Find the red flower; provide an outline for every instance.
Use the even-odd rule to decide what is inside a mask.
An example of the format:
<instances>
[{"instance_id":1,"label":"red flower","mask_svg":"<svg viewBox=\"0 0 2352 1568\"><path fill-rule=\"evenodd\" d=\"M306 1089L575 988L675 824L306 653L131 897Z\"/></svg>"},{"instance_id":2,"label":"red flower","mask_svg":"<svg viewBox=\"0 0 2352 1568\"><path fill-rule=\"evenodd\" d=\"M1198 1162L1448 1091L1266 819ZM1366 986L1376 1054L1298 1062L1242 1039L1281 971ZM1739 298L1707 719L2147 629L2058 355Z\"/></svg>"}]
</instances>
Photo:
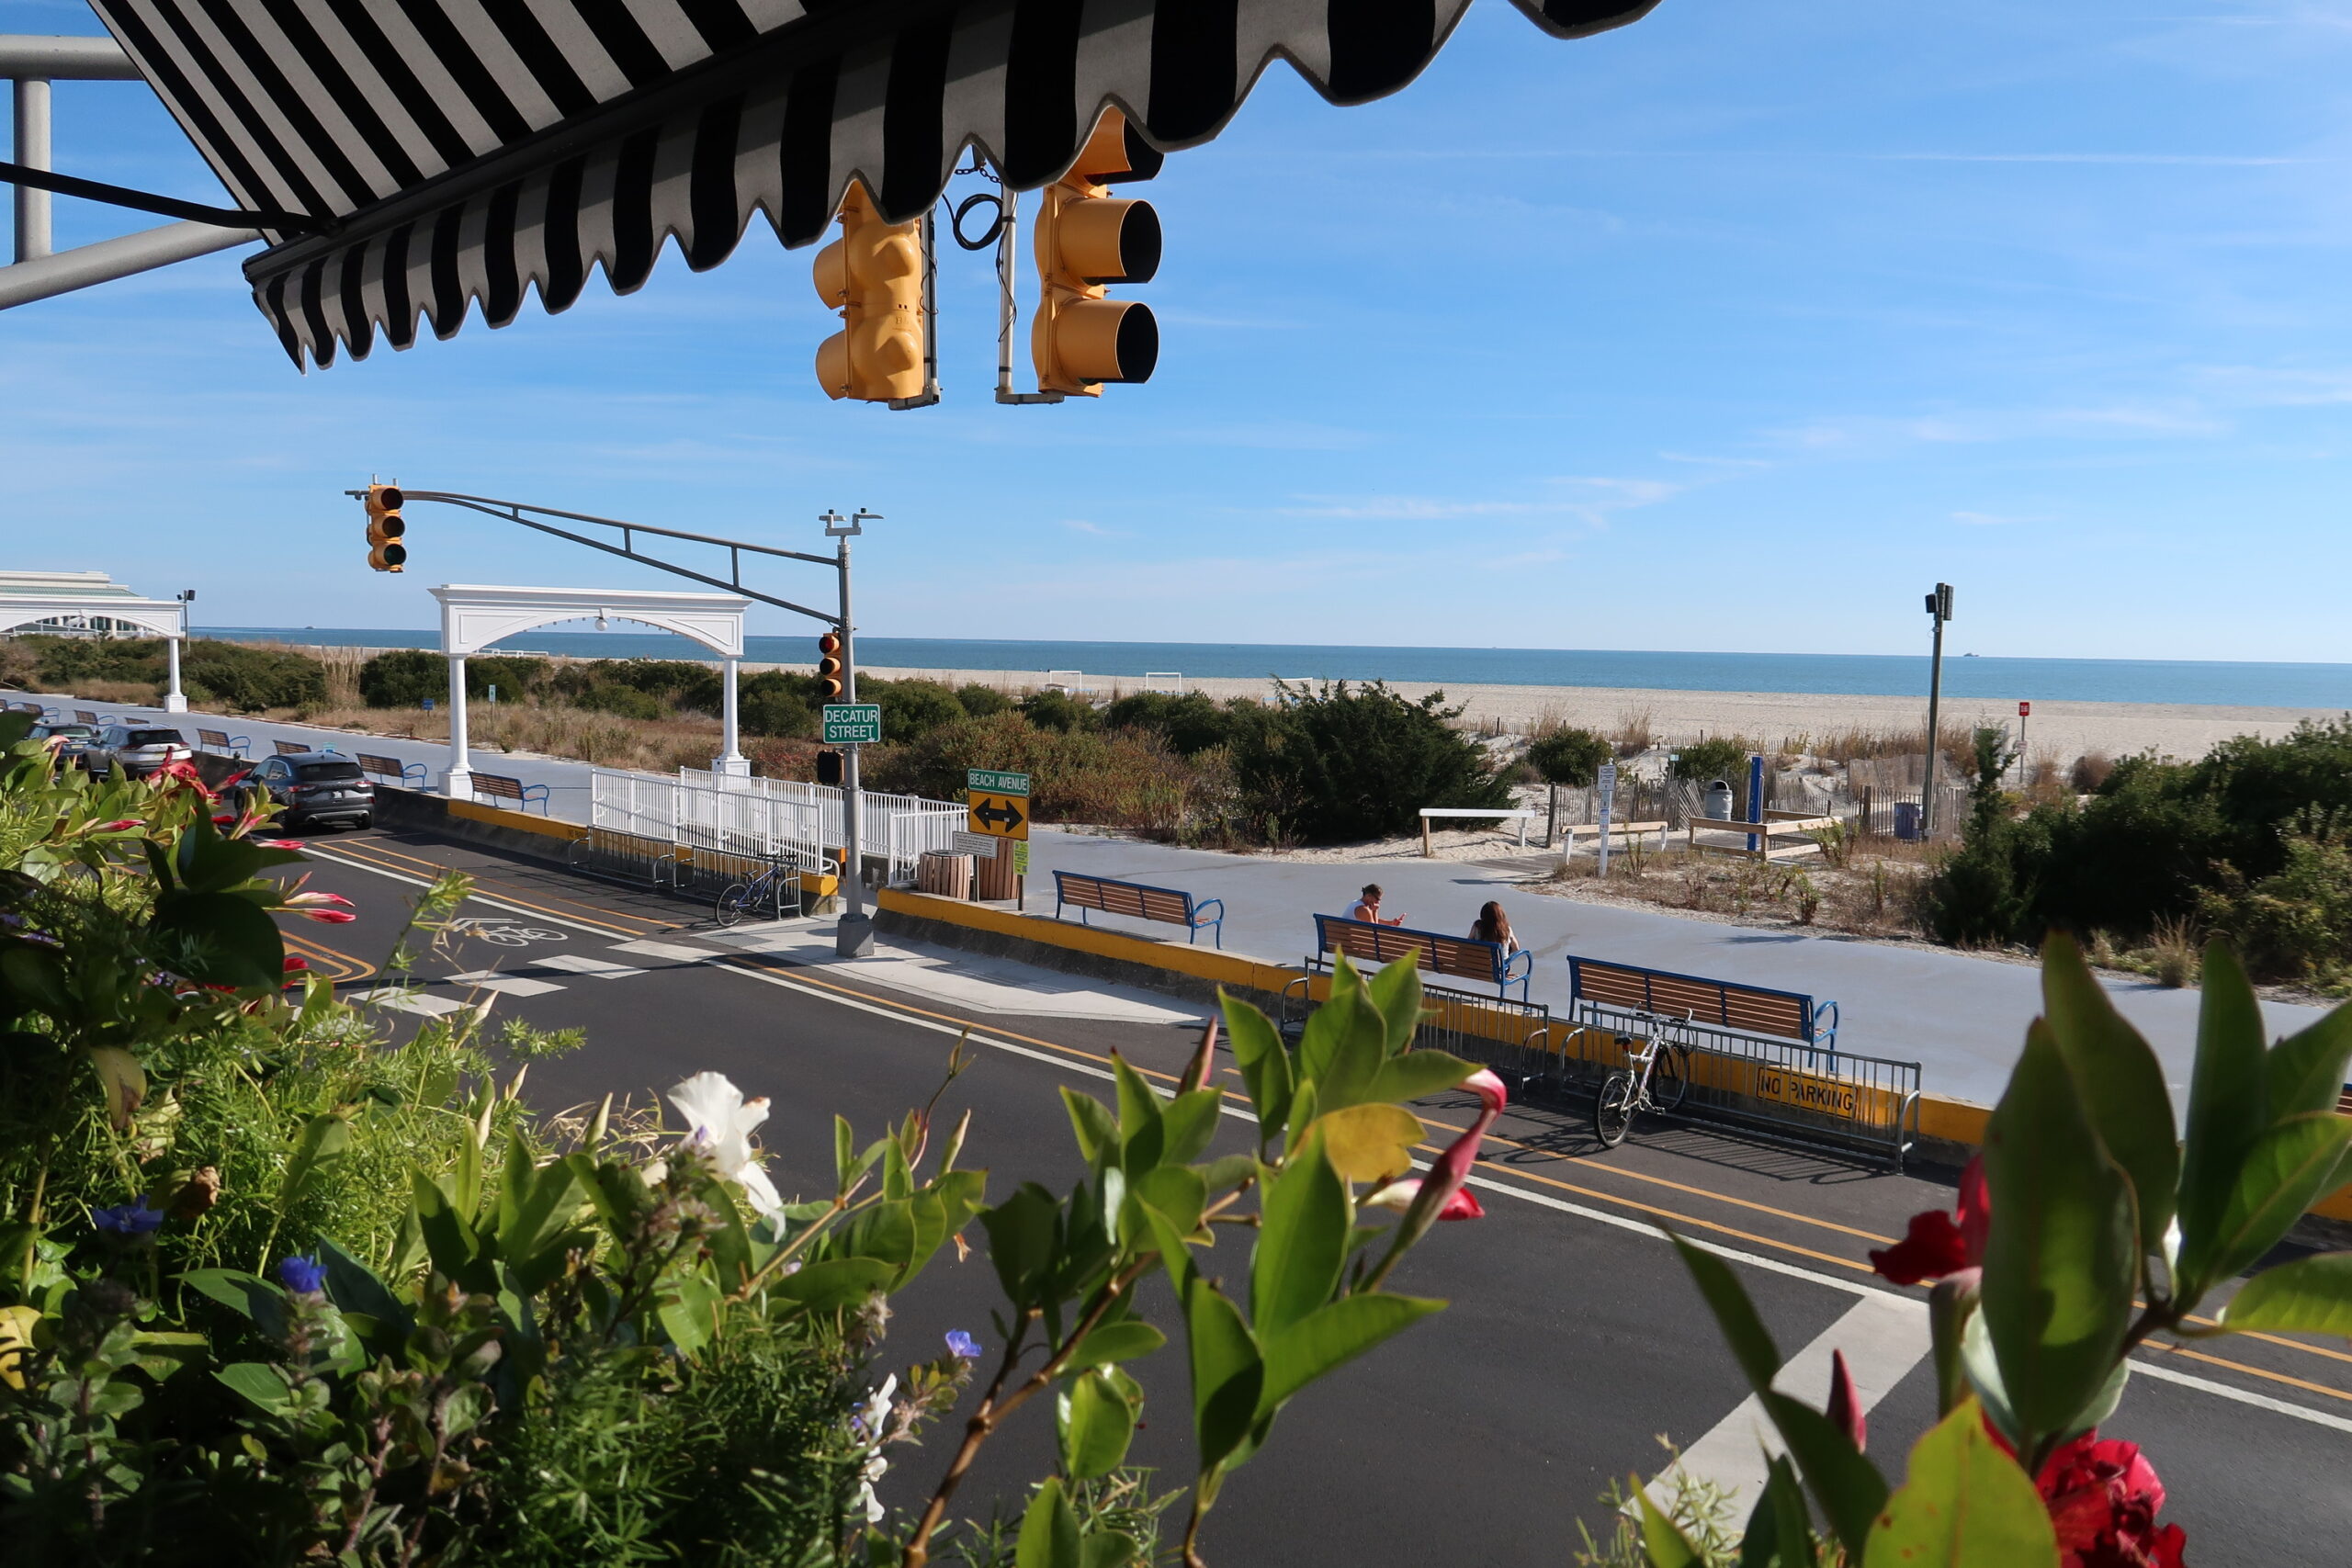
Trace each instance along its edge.
<instances>
[{"instance_id":1,"label":"red flower","mask_svg":"<svg viewBox=\"0 0 2352 1568\"><path fill-rule=\"evenodd\" d=\"M1825 1414L1849 1438L1859 1451L1866 1447L1867 1424L1860 1395L1841 1350L1833 1350L1831 1388Z\"/></svg>"},{"instance_id":2,"label":"red flower","mask_svg":"<svg viewBox=\"0 0 2352 1568\"><path fill-rule=\"evenodd\" d=\"M2095 1431L2070 1441L2051 1457L2037 1483L2055 1527L2064 1568L2182 1568L2185 1535L2178 1524L2158 1526L2154 1519L2165 1502L2165 1489L2137 1445L2123 1440L2098 1440Z\"/></svg>"},{"instance_id":3,"label":"red flower","mask_svg":"<svg viewBox=\"0 0 2352 1568\"><path fill-rule=\"evenodd\" d=\"M1922 1284L1982 1264L1990 1219L1989 1193L1979 1156L1970 1161L1961 1179L1957 1213L1931 1210L1912 1215L1905 1239L1892 1248L1871 1251L1869 1255L1874 1272L1898 1285Z\"/></svg>"},{"instance_id":4,"label":"red flower","mask_svg":"<svg viewBox=\"0 0 2352 1568\"><path fill-rule=\"evenodd\" d=\"M164 787L168 780L173 784L192 788L208 801L216 801L220 797L205 784L192 763L186 761L170 761L157 768L152 777L155 786Z\"/></svg>"},{"instance_id":5,"label":"red flower","mask_svg":"<svg viewBox=\"0 0 2352 1568\"><path fill-rule=\"evenodd\" d=\"M304 959L299 955L289 954L284 958L282 968L283 972L291 973L307 970L309 966Z\"/></svg>"}]
</instances>

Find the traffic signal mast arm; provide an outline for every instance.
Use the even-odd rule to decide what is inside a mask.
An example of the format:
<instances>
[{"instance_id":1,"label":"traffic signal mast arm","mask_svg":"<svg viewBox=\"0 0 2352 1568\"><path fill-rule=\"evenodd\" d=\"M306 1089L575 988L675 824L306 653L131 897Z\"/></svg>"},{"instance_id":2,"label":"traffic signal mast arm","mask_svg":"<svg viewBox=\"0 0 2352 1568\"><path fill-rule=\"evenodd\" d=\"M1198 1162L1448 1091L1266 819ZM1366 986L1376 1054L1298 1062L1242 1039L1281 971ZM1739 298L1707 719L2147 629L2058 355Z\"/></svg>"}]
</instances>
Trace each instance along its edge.
<instances>
[{"instance_id":1,"label":"traffic signal mast arm","mask_svg":"<svg viewBox=\"0 0 2352 1568\"><path fill-rule=\"evenodd\" d=\"M741 556L744 552L839 569L836 557L818 555L501 500L455 493L373 486L345 492L366 502L379 490L393 490L395 511L401 504L429 502L456 505L729 592L831 625L839 625L837 613L820 611L750 588L741 581ZM640 534L718 547L729 551L730 575L724 579L643 553L633 547L634 536ZM622 542L618 546L526 516L524 513L620 530Z\"/></svg>"}]
</instances>

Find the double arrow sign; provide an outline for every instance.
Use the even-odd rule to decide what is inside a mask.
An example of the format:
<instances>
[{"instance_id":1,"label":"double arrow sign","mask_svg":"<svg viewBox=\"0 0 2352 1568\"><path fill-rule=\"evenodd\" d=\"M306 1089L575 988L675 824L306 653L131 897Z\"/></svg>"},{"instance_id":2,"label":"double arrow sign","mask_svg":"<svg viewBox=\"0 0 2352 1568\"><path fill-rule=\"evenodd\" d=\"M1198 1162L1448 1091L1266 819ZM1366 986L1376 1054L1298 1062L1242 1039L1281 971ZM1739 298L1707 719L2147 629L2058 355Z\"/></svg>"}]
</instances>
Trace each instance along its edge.
<instances>
[{"instance_id":1,"label":"double arrow sign","mask_svg":"<svg viewBox=\"0 0 2352 1568\"><path fill-rule=\"evenodd\" d=\"M1027 837L1021 831L1028 820L1015 801L980 795L971 802L968 813L973 830L1004 836Z\"/></svg>"}]
</instances>

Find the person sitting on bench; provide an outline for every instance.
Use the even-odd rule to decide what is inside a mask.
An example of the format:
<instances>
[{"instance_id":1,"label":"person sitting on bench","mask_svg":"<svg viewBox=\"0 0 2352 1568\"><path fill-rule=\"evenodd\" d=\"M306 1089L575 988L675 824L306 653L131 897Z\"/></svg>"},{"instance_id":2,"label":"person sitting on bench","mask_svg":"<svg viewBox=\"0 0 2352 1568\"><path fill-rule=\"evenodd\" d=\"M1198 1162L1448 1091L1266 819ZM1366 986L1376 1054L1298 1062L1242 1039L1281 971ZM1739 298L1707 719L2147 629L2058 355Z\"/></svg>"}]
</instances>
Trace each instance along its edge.
<instances>
[{"instance_id":1,"label":"person sitting on bench","mask_svg":"<svg viewBox=\"0 0 2352 1568\"><path fill-rule=\"evenodd\" d=\"M1506 958L1521 951L1521 945L1499 902L1490 900L1484 905L1468 934L1469 940L1494 943L1499 947Z\"/></svg>"},{"instance_id":2,"label":"person sitting on bench","mask_svg":"<svg viewBox=\"0 0 2352 1568\"><path fill-rule=\"evenodd\" d=\"M1401 915L1392 919L1381 916L1381 906L1384 891L1379 884L1369 884L1363 887L1359 901L1349 909L1348 918L1354 920L1400 927L1405 920Z\"/></svg>"}]
</instances>

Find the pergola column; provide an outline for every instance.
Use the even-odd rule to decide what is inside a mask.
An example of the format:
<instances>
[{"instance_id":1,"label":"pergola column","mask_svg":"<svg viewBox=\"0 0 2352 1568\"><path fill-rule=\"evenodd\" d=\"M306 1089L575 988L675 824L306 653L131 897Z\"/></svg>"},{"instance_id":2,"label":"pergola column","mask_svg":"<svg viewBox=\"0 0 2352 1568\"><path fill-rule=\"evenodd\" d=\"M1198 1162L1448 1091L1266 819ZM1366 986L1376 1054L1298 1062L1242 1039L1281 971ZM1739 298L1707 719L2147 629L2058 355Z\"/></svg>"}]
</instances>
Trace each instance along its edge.
<instances>
[{"instance_id":1,"label":"pergola column","mask_svg":"<svg viewBox=\"0 0 2352 1568\"><path fill-rule=\"evenodd\" d=\"M723 701L722 705L723 754L713 761L714 774L748 778L751 771L748 760L741 754L739 741L739 660L729 658L723 660Z\"/></svg>"},{"instance_id":2,"label":"pergola column","mask_svg":"<svg viewBox=\"0 0 2352 1568\"><path fill-rule=\"evenodd\" d=\"M471 798L467 710L466 661L462 654L448 657L449 688L450 758L443 777L444 796L452 800Z\"/></svg>"},{"instance_id":3,"label":"pergola column","mask_svg":"<svg viewBox=\"0 0 2352 1568\"><path fill-rule=\"evenodd\" d=\"M181 653L183 638L179 635L166 637L167 653L168 687L164 705L165 712L186 713L188 705L181 685Z\"/></svg>"}]
</instances>

